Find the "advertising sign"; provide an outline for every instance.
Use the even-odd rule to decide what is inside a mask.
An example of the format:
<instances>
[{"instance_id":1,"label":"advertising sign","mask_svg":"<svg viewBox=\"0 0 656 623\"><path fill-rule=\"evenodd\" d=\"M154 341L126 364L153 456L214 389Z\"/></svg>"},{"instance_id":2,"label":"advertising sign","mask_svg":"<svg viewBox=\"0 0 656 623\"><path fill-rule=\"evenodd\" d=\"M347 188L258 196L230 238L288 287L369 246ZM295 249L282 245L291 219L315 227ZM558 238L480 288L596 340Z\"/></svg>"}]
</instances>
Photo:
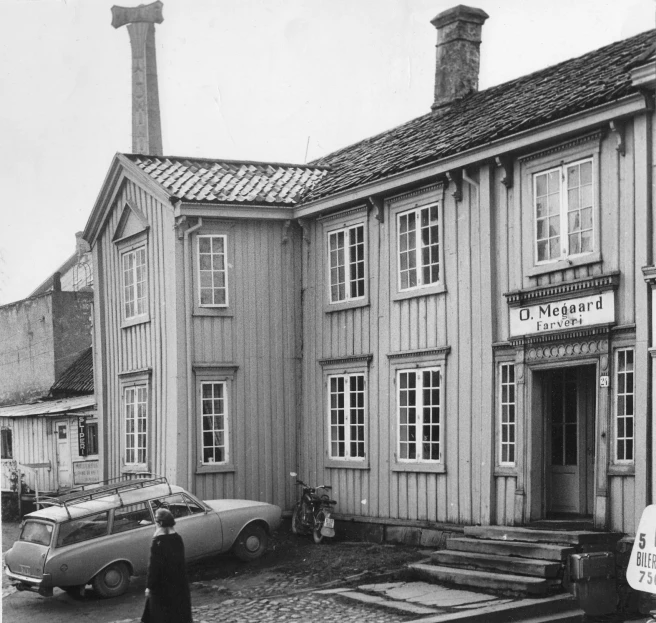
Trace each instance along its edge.
<instances>
[{"instance_id":1,"label":"advertising sign","mask_svg":"<svg viewBox=\"0 0 656 623\"><path fill-rule=\"evenodd\" d=\"M88 449L86 435L86 416L78 417L78 452L79 456L84 457L88 456Z\"/></svg>"},{"instance_id":2,"label":"advertising sign","mask_svg":"<svg viewBox=\"0 0 656 623\"><path fill-rule=\"evenodd\" d=\"M73 463L73 477L75 485L92 484L98 483L100 480L99 467L99 462L96 460L90 460L88 461L79 461Z\"/></svg>"},{"instance_id":3,"label":"advertising sign","mask_svg":"<svg viewBox=\"0 0 656 623\"><path fill-rule=\"evenodd\" d=\"M574 329L596 325L613 323L615 318L614 291L610 290L599 294L514 308L510 308L510 336L516 336Z\"/></svg>"},{"instance_id":4,"label":"advertising sign","mask_svg":"<svg viewBox=\"0 0 656 623\"><path fill-rule=\"evenodd\" d=\"M629 585L636 590L656 594L656 505L651 505L646 507L642 514L636 536L626 574Z\"/></svg>"}]
</instances>

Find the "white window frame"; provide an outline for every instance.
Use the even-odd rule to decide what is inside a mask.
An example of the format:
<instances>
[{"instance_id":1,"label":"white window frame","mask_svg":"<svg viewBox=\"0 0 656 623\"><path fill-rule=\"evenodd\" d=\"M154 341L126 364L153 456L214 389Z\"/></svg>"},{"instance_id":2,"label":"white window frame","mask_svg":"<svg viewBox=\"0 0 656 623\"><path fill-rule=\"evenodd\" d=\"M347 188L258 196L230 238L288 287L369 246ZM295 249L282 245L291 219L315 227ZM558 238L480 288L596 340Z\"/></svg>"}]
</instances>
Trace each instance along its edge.
<instances>
[{"instance_id":1,"label":"white window frame","mask_svg":"<svg viewBox=\"0 0 656 623\"><path fill-rule=\"evenodd\" d=\"M134 383L123 387L122 407L123 455L123 465L130 470L148 466L149 458L148 454L149 442L149 383ZM134 409L132 417L128 417L128 408L131 404ZM128 425L129 420L133 420L134 428ZM143 430L139 430L139 423L143 423ZM129 444L129 440L135 441L133 445ZM130 401L130 397L135 398Z\"/></svg>"},{"instance_id":2,"label":"white window frame","mask_svg":"<svg viewBox=\"0 0 656 623\"><path fill-rule=\"evenodd\" d=\"M597 244L595 228L595 194L596 190L594 161L591 157L568 162L533 173L532 179L533 183L534 246L535 265L549 264L573 257L583 256L595 253ZM547 248L549 252L549 235L545 238L538 238L539 223L549 219L549 214L538 216L538 181L539 177L545 177L547 184L553 183L553 179L558 181L558 192L550 194L558 197L559 205L559 212L558 255L554 255L542 260L539 259L539 247L540 241L547 240ZM569 170L578 167L580 172L581 166L589 163L590 175L589 192L590 204L583 207L571 208L570 201L570 190L579 190L577 195L580 199L581 194L580 189L584 187L580 185L572 189L568 187ZM575 231L570 231L570 215L581 209L589 210L591 215L589 227ZM589 231L591 238L591 248L584 251L574 252L570 247L570 236L579 235L584 231Z\"/></svg>"},{"instance_id":3,"label":"white window frame","mask_svg":"<svg viewBox=\"0 0 656 623\"><path fill-rule=\"evenodd\" d=\"M201 466L229 465L230 461L229 425L230 411L229 386L228 382L216 380L201 380L200 384L199 407L199 424L201 441L199 449L200 461ZM224 455L223 460L205 460L205 450L210 447L216 452L216 448L223 448ZM212 434L214 441L217 432L222 436L223 444L214 443L210 446L205 443L206 435ZM204 411L210 403L213 410L215 401L221 401L222 411L218 413ZM215 417L223 418L223 428L215 428ZM205 388L212 387L212 398L208 398L205 394ZM212 420L212 430L206 430L205 426L210 416ZM219 387L221 391L221 397L217 398L214 393Z\"/></svg>"},{"instance_id":4,"label":"white window frame","mask_svg":"<svg viewBox=\"0 0 656 623\"><path fill-rule=\"evenodd\" d=\"M499 362L498 367L499 393L498 411L499 415L498 449L499 455L498 465L505 467L515 467L517 463L517 395L516 368L514 362ZM506 459L510 454L512 448L512 460ZM507 375L503 375L505 371L509 371ZM512 379L509 373L512 369ZM503 451L507 450L507 454Z\"/></svg>"},{"instance_id":5,"label":"white window frame","mask_svg":"<svg viewBox=\"0 0 656 623\"><path fill-rule=\"evenodd\" d=\"M330 304L336 304L364 300L366 295L367 283L367 252L366 229L364 222L360 222L328 232L328 294ZM333 296L335 287L339 288L342 284L344 288L344 297L340 298ZM344 281L334 281L335 271L340 271L340 267L344 273ZM340 235L343 242L342 246L333 248L333 241L339 239ZM352 236L361 229L361 239L353 241ZM353 295L352 291L354 287L359 290L358 285L361 281L362 292ZM362 275L356 274L354 278L352 274L353 268L357 270L360 266ZM362 255L361 259L357 257L357 248L362 248ZM339 257L340 249L342 264L335 262ZM355 251L356 257L352 257Z\"/></svg>"},{"instance_id":6,"label":"white window frame","mask_svg":"<svg viewBox=\"0 0 656 623\"><path fill-rule=\"evenodd\" d=\"M615 366L614 417L613 429L614 433L613 454L614 462L619 465L633 465L635 461L635 409L636 393L635 378L636 374L635 363L635 350L632 346L625 348L620 348L615 351ZM631 353L631 369L622 371L620 367L620 360L622 356L626 357L627 353ZM626 453L627 441L631 446L631 457L626 459ZM624 456L620 457L619 448L620 442L624 442ZM627 434L627 423L631 422L631 435ZM628 378L630 378L630 391L626 391ZM619 433L621 427L623 434ZM627 409L629 402L631 406Z\"/></svg>"},{"instance_id":7,"label":"white window frame","mask_svg":"<svg viewBox=\"0 0 656 623\"><path fill-rule=\"evenodd\" d=\"M196 251L197 277L197 286L198 306L202 308L213 308L224 309L229 307L228 258L228 236L225 234L197 234ZM215 254L222 255L223 261L223 268L216 269L212 266L209 270L201 268L201 240L209 238L211 246L214 244L213 240L218 239L222 240L223 248L222 254ZM223 281L224 285L216 287L212 284L211 289L214 301L215 290L223 290L225 294L225 303L202 303L202 290L208 288L203 288L202 281L203 274L209 272L212 283L216 274L223 275ZM216 255L211 253L210 255Z\"/></svg>"},{"instance_id":8,"label":"white window frame","mask_svg":"<svg viewBox=\"0 0 656 623\"><path fill-rule=\"evenodd\" d=\"M433 366L406 368L400 368L396 370L396 395L397 399L396 410L396 452L397 462L401 464L427 464L444 465L444 446L445 442L444 431L444 381L443 366ZM424 392L423 376L427 373L437 373L439 381L437 388L439 395L439 403L431 406L437 406L438 416L438 423L429 425L438 427L438 440L431 439L428 443L437 444L438 452L438 459L423 457L423 447L424 442L422 429L425 424L419 415L425 406L423 402ZM406 440L401 427L406 426L402 421L402 412L405 406L402 397L402 379L402 375L414 375L417 383L414 388L416 416L414 425L408 425L408 431L414 428L415 442L410 441L410 434ZM416 457L403 456L402 448L403 444L414 444Z\"/></svg>"},{"instance_id":9,"label":"white window frame","mask_svg":"<svg viewBox=\"0 0 656 623\"><path fill-rule=\"evenodd\" d=\"M399 211L396 215L396 227L397 285L398 291L402 293L411 292L437 286L443 281L442 274L443 269L442 254L443 236L439 202L433 202L416 206L408 210ZM415 218L415 231L414 246L403 249L402 236L401 222L403 218L408 218L412 213ZM428 213L428 225L429 233L432 226L437 226L437 239L434 243L431 239L428 246L423 244L421 232L424 228L421 224L422 213ZM416 285L403 287L402 275L406 272L410 272L411 268L404 268L402 258L406 254L406 258L414 260L414 269L416 273ZM424 270L428 269L430 272L432 265L437 267L437 279L426 282L424 280ZM430 260L428 264L423 263L422 256L425 249L429 249ZM433 246L435 246L434 252L436 257L432 257Z\"/></svg>"},{"instance_id":10,"label":"white window frame","mask_svg":"<svg viewBox=\"0 0 656 623\"><path fill-rule=\"evenodd\" d=\"M327 381L328 445L328 455L330 460L337 461L367 461L367 413L368 409L367 400L367 377L364 371L336 374L328 374ZM362 444L363 454L351 454L353 444ZM344 454L340 455L333 452L336 444L344 443ZM361 403L353 407L350 400L354 396L361 396ZM353 439L352 435L354 426L361 432L361 439ZM335 391L335 384L342 380L342 391ZM361 388L353 387L356 378L362 380ZM335 433L339 433L342 428L343 436L342 440L334 438ZM354 419L358 417L358 411L361 411L361 422L354 423ZM341 395L343 401L341 406L335 403ZM343 421L339 423L340 411L343 411Z\"/></svg>"},{"instance_id":11,"label":"white window frame","mask_svg":"<svg viewBox=\"0 0 656 623\"><path fill-rule=\"evenodd\" d=\"M121 294L122 316L124 320L128 321L142 318L148 315L149 311L149 302L148 261L146 245L142 244L121 253ZM134 258L134 265L128 270L126 270L126 262L130 257ZM139 266L143 266L143 278L140 282L138 279L138 270ZM143 288L142 297L138 296L138 287L140 283L143 284ZM129 304L134 305L134 311L130 315L127 308ZM143 264L137 264L137 257L143 255ZM132 278L132 282L128 284L125 277L129 274Z\"/></svg>"}]
</instances>

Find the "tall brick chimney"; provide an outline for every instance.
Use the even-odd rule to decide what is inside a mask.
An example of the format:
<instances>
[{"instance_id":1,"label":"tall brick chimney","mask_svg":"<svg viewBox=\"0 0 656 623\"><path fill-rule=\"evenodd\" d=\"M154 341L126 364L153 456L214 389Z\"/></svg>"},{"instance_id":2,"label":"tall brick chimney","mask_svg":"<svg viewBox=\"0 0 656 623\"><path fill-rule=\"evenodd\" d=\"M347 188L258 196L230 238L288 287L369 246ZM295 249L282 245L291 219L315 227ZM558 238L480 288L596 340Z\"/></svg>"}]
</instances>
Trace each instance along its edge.
<instances>
[{"instance_id":1,"label":"tall brick chimney","mask_svg":"<svg viewBox=\"0 0 656 623\"><path fill-rule=\"evenodd\" d=\"M478 89L478 79L480 64L480 49L482 25L489 16L483 10L463 5L458 5L439 14L431 22L437 30L437 44L434 100L432 111L439 113L452 102Z\"/></svg>"},{"instance_id":2,"label":"tall brick chimney","mask_svg":"<svg viewBox=\"0 0 656 623\"><path fill-rule=\"evenodd\" d=\"M116 6L112 7L112 26L116 28L126 25L129 33L132 51L132 153L155 155L163 155L156 60L155 41L155 24L163 21L162 11L163 3L158 1L147 5L141 5L135 8L128 8Z\"/></svg>"}]
</instances>

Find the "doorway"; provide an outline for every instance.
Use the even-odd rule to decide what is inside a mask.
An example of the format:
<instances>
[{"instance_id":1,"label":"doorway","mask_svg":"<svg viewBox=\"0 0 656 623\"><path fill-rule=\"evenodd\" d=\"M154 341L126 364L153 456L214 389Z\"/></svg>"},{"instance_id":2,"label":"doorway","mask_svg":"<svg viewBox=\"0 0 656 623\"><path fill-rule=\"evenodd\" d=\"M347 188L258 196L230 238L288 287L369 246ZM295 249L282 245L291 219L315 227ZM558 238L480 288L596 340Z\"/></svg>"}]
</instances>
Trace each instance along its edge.
<instances>
[{"instance_id":1,"label":"doorway","mask_svg":"<svg viewBox=\"0 0 656 623\"><path fill-rule=\"evenodd\" d=\"M541 372L541 406L544 449L543 460L544 495L543 500L543 516L556 518L563 516L591 516L594 508L595 424L596 402L596 369L594 365L563 367Z\"/></svg>"},{"instance_id":2,"label":"doorway","mask_svg":"<svg viewBox=\"0 0 656 623\"><path fill-rule=\"evenodd\" d=\"M70 488L72 484L71 475L71 450L69 436L69 429L68 422L64 421L55 422L55 434L57 442L58 483L58 489Z\"/></svg>"}]
</instances>

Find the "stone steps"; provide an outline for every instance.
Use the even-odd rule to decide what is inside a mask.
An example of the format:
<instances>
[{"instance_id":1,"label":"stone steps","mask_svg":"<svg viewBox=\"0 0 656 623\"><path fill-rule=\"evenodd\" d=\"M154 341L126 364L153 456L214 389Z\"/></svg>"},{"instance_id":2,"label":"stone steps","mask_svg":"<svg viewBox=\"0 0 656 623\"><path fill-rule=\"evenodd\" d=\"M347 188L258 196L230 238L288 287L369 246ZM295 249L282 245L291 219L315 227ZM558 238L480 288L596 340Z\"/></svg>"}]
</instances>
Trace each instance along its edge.
<instances>
[{"instance_id":1,"label":"stone steps","mask_svg":"<svg viewBox=\"0 0 656 623\"><path fill-rule=\"evenodd\" d=\"M518 541L503 541L457 537L448 539L446 543L447 550L451 550L476 553L528 558L561 562L565 561L568 557L576 551L574 547L544 543L530 543Z\"/></svg>"},{"instance_id":2,"label":"stone steps","mask_svg":"<svg viewBox=\"0 0 656 623\"><path fill-rule=\"evenodd\" d=\"M521 595L545 596L558 590L561 585L560 579L551 579L475 570L421 563L413 563L408 566L413 574L420 579L430 582L442 582L508 594Z\"/></svg>"},{"instance_id":3,"label":"stone steps","mask_svg":"<svg viewBox=\"0 0 656 623\"><path fill-rule=\"evenodd\" d=\"M582 530L554 530L546 528L535 529L509 526L474 526L464 528L464 537L447 539L446 548L431 554L428 565L426 561L409 566L413 576L429 582L451 584L510 595L519 595L543 597L563 591L563 577L569 556L576 553L614 549L620 534Z\"/></svg>"},{"instance_id":4,"label":"stone steps","mask_svg":"<svg viewBox=\"0 0 656 623\"><path fill-rule=\"evenodd\" d=\"M557 578L561 570L561 561L549 561L537 559L512 557L507 555L498 555L457 551L447 549L435 552L430 557L434 564L442 566L452 566L460 568L503 573L510 573L514 575L523 575L547 578Z\"/></svg>"}]
</instances>

